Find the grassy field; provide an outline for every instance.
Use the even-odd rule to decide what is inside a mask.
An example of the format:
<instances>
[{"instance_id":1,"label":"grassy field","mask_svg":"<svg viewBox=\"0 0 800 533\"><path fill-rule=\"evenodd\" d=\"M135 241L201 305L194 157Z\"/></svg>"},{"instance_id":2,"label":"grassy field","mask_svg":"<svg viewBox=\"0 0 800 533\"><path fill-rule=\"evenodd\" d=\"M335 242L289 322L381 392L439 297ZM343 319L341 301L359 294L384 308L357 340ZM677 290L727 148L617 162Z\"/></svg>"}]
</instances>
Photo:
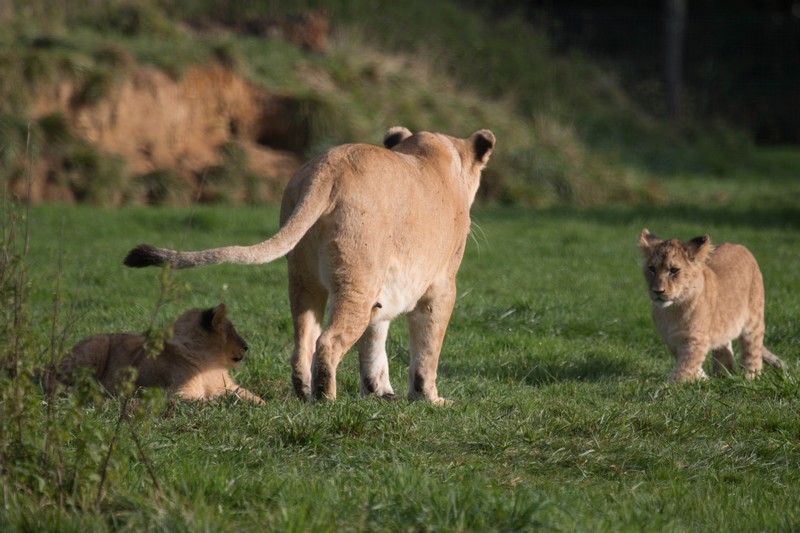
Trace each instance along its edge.
<instances>
[{"instance_id":1,"label":"grassy field","mask_svg":"<svg viewBox=\"0 0 800 533\"><path fill-rule=\"evenodd\" d=\"M549 529L571 531L787 531L800 529L800 393L798 389L800 293L800 185L777 169L766 182L744 175L723 180L689 177L664 185L687 196L679 203L659 207L531 210L491 207L475 209L473 233L459 277L459 297L440 361L439 392L455 402L449 407L358 398L357 358L351 352L339 368L338 401L310 406L292 397L288 363L292 336L286 292L286 261L258 267L220 266L174 273L168 300L154 319L160 327L186 308L226 302L235 325L251 345L250 356L234 376L268 402L264 408L233 400L201 404L140 398L120 431L114 431L124 402L62 396L49 403L32 384L26 402L14 395L20 381L3 380L0 468L3 495L0 528L6 530L150 529L176 531L452 531ZM33 208L30 218L30 249L26 257L28 358L45 362L53 342L70 345L88 333L144 329L151 323L161 290L158 269L126 270L120 263L129 247L142 241L188 249L259 241L277 229L277 208L102 209L52 206ZM761 263L766 285L767 345L791 365L786 376L770 370L753 384L738 377L678 386L665 383L672 361L652 326L635 241L643 226L660 235L688 238L707 231L715 241L743 242ZM408 356L404 322L396 321L388 343L392 380L397 391L405 391ZM718 200L702 209L697 203Z\"/></svg>"}]
</instances>

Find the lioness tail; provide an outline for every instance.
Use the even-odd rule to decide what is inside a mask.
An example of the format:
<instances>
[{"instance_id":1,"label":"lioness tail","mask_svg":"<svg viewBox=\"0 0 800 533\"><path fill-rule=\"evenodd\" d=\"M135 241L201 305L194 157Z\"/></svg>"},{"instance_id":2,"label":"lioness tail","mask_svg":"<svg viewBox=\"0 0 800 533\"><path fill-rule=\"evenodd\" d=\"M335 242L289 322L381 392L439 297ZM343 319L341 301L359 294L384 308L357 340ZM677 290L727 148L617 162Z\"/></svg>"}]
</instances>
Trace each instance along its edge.
<instances>
[{"instance_id":1,"label":"lioness tail","mask_svg":"<svg viewBox=\"0 0 800 533\"><path fill-rule=\"evenodd\" d=\"M148 244L140 244L129 251L124 260L124 266L139 268L149 266L162 266L170 261L170 255L167 250L160 249Z\"/></svg>"},{"instance_id":2,"label":"lioness tail","mask_svg":"<svg viewBox=\"0 0 800 533\"><path fill-rule=\"evenodd\" d=\"M230 246L194 252L183 252L141 244L130 250L123 261L126 266L137 268L170 264L177 269L225 263L232 264L264 264L284 256L292 250L328 207L332 184L332 179L319 179L312 183L286 222L274 236L260 243L250 246Z\"/></svg>"}]
</instances>

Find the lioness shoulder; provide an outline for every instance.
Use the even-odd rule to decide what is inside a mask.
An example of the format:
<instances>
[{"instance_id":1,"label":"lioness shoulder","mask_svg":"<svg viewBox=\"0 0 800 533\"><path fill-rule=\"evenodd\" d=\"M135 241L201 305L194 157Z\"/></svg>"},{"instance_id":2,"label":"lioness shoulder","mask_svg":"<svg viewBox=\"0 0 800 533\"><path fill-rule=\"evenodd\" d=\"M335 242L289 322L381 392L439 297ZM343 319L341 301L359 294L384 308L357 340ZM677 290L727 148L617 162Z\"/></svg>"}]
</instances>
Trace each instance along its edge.
<instances>
[{"instance_id":1,"label":"lioness shoulder","mask_svg":"<svg viewBox=\"0 0 800 533\"><path fill-rule=\"evenodd\" d=\"M684 381L707 377L701 366L710 350L713 355L713 369L715 374L734 372L733 340L738 339L744 376L752 379L760 374L763 360L771 365L783 368L784 363L763 346L764 330L764 291L762 275L755 258L744 246L726 243L713 247L709 236L705 235L683 242L676 239L662 240L645 229L640 234L638 244L644 258L643 271L652 305L652 316L657 329L675 358L675 365L670 375L671 380Z\"/></svg>"}]
</instances>

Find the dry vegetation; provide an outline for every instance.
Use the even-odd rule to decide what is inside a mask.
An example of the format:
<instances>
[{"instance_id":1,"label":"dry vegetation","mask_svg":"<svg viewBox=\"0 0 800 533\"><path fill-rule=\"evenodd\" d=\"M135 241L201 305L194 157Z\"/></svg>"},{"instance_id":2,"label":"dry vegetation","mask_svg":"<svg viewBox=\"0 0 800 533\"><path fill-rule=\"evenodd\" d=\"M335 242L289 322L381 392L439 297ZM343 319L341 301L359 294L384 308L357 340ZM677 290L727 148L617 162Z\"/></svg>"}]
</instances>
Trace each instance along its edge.
<instances>
[{"instance_id":1,"label":"dry vegetation","mask_svg":"<svg viewBox=\"0 0 800 533\"><path fill-rule=\"evenodd\" d=\"M701 157L687 147L692 144L634 106L610 76L577 57L555 55L536 28L512 19L498 21L444 2L429 14L433 21L463 29L464 38L428 28L429 20L404 34L386 23L388 19L409 23L417 4L380 16L367 4L348 9L333 2L320 20L287 15L291 6L252 3L250 9L142 0L95 2L84 8L41 0L29 3L13 2L1 16L13 30L0 37L0 138L0 165L8 189L25 198L27 172L31 173L33 201L86 201L102 205L147 204L185 204L192 201L239 203L274 202L291 172L306 158L327 146L348 142L378 142L384 130L393 125L463 134L485 126L494 129L500 142L492 167L486 174L480 200L529 205L654 202L666 199L659 181L665 171L732 163L730 154L747 152L735 135L704 135L708 154ZM478 65L472 73L463 62Z\"/></svg>"}]
</instances>

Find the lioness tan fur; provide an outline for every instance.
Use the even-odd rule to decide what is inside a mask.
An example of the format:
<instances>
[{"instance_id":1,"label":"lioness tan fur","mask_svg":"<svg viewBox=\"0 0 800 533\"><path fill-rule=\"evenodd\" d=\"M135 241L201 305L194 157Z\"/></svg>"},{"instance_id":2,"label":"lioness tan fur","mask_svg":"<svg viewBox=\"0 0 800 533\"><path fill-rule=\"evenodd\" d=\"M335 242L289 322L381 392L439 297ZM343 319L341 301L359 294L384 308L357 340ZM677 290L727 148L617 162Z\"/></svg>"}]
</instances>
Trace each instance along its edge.
<instances>
[{"instance_id":1,"label":"lioness tan fur","mask_svg":"<svg viewBox=\"0 0 800 533\"><path fill-rule=\"evenodd\" d=\"M196 252L181 252L144 245L133 248L124 261L127 266L171 265L182 268L222 263L261 264L288 255L290 305L293 318L295 346L291 361L294 391L302 398L336 398L336 368L346 351L356 342L360 359L361 395L393 396L385 344L390 321L400 314L407 315L410 357L408 398L442 403L436 384L438 361L446 329L456 298L456 277L471 224L469 210L479 185L480 176L495 146L495 136L488 130L478 131L465 140L430 131L412 134L407 128L394 127L384 136L384 147L362 144L343 145L326 151L302 166L287 185L282 201L280 230L274 237L254 246L233 246ZM323 331L326 302L329 319Z\"/></svg>"},{"instance_id":2,"label":"lioness tan fur","mask_svg":"<svg viewBox=\"0 0 800 533\"><path fill-rule=\"evenodd\" d=\"M57 375L59 381L68 385L73 385L77 369L87 367L94 371L94 376L109 392L114 393L121 380L126 377L126 371L132 368L136 370L135 386L140 387L161 387L181 398L202 400L215 398L226 395L236 395L259 404L265 403L260 397L236 385L227 370L238 366L248 348L226 316L227 312L224 303L214 308L190 310L181 315L172 326L172 335L164 339L164 349L154 357L146 352L146 336L138 333L117 333L93 335L77 343L59 365Z\"/></svg>"},{"instance_id":3,"label":"lioness tan fur","mask_svg":"<svg viewBox=\"0 0 800 533\"><path fill-rule=\"evenodd\" d=\"M712 350L714 374L734 372L733 339L738 339L741 355L741 365L747 378L752 379L760 374L763 362L784 369L786 364L763 346L764 327L764 290L761 272L754 257L744 246L725 243L713 247L708 234L683 243L676 239L662 240L643 228L638 243L644 257L643 271L652 305L652 317L659 332L675 358L676 364L670 375L670 380L681 381L707 378L702 366L709 350Z\"/></svg>"}]
</instances>

